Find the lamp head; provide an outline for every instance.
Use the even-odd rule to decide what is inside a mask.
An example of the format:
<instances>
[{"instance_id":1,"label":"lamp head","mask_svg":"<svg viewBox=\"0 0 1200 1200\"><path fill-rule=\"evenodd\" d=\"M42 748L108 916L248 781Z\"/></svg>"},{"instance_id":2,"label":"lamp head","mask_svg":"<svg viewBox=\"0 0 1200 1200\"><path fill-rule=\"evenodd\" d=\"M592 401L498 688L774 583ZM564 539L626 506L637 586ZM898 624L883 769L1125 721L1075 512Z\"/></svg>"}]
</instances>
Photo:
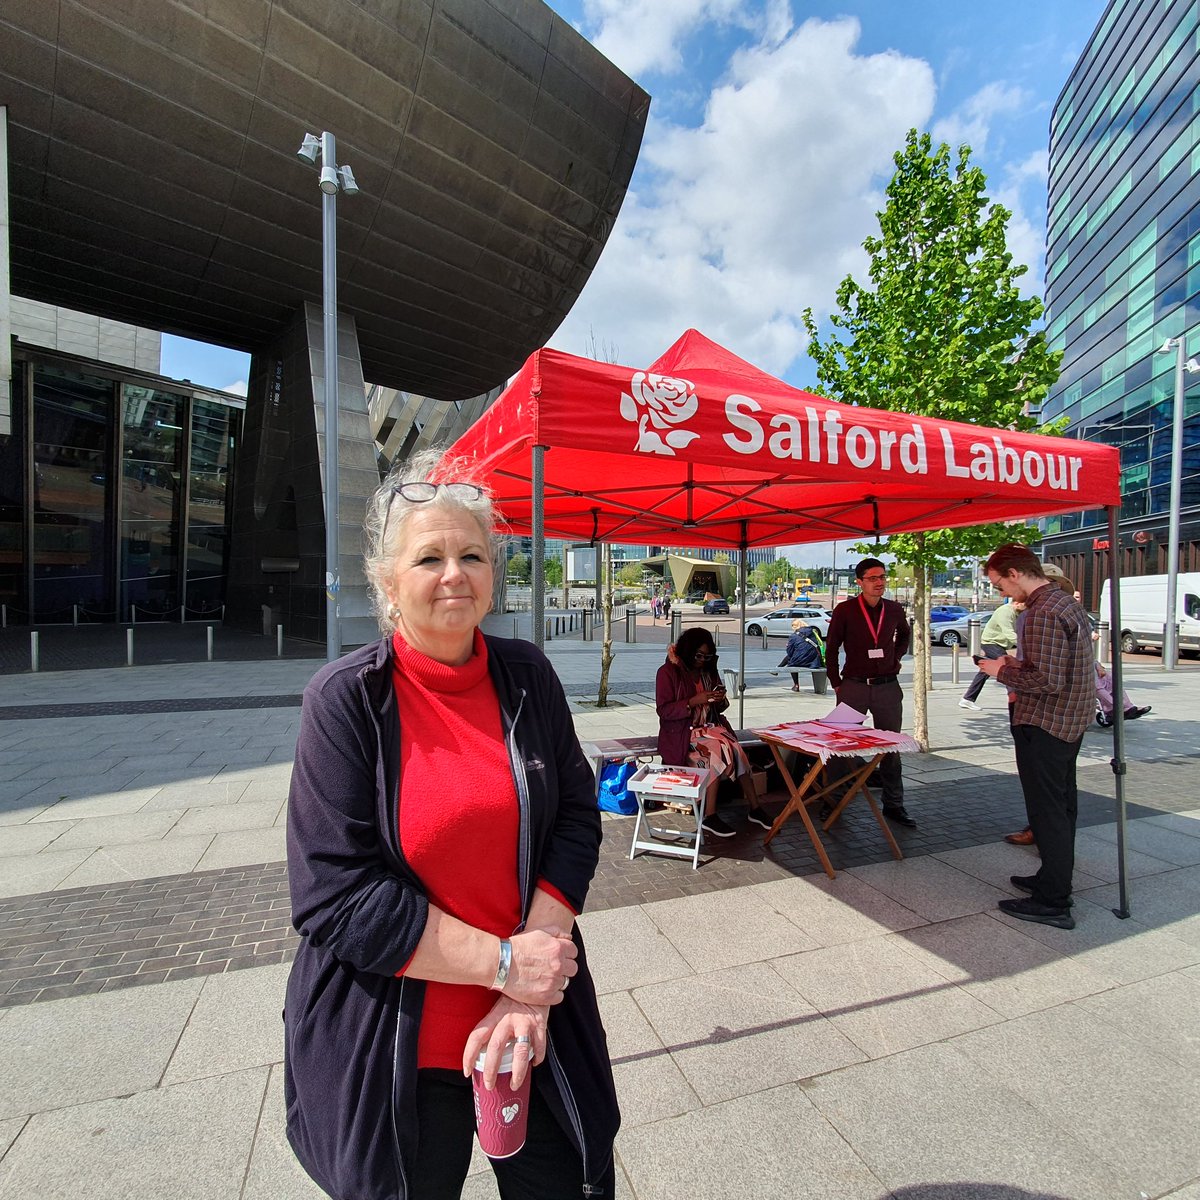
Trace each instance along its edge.
<instances>
[{"instance_id":1,"label":"lamp head","mask_svg":"<svg viewBox=\"0 0 1200 1200\"><path fill-rule=\"evenodd\" d=\"M328 165L324 165L321 169L319 181L319 187L322 192L327 195L334 195L338 190L338 179L335 167Z\"/></svg>"},{"instance_id":2,"label":"lamp head","mask_svg":"<svg viewBox=\"0 0 1200 1200\"><path fill-rule=\"evenodd\" d=\"M1168 353L1174 350L1176 343L1176 339L1167 339L1159 349L1158 353Z\"/></svg>"},{"instance_id":3,"label":"lamp head","mask_svg":"<svg viewBox=\"0 0 1200 1200\"><path fill-rule=\"evenodd\" d=\"M356 182L352 169L347 165L343 165L337 168L342 190L348 195L354 195L359 193L360 189Z\"/></svg>"},{"instance_id":4,"label":"lamp head","mask_svg":"<svg viewBox=\"0 0 1200 1200\"><path fill-rule=\"evenodd\" d=\"M297 156L306 161L311 165L315 165L321 145L320 139L311 133L306 133L301 146L297 152Z\"/></svg>"}]
</instances>

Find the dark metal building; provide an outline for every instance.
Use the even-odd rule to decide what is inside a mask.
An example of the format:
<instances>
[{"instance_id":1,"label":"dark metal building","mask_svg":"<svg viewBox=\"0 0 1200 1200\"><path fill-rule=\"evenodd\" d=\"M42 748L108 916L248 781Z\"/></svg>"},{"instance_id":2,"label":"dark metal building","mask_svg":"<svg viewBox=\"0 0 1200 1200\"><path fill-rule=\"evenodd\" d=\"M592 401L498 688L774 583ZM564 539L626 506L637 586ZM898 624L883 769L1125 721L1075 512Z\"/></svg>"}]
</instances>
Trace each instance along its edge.
<instances>
[{"instance_id":1,"label":"dark metal building","mask_svg":"<svg viewBox=\"0 0 1200 1200\"><path fill-rule=\"evenodd\" d=\"M1193 0L1112 0L1057 101L1051 123L1047 294L1050 346L1064 351L1062 373L1042 412L1046 418L1069 417L1071 434L1120 447L1122 467L1121 574L1166 573L1176 354L1159 352L1167 340L1184 336L1189 356L1200 350L1200 12ZM1044 520L1044 552L1076 581L1089 608L1097 607L1108 545L1105 512L1097 511ZM1200 569L1200 376L1185 375L1186 388L1179 567L1184 570Z\"/></svg>"},{"instance_id":2,"label":"dark metal building","mask_svg":"<svg viewBox=\"0 0 1200 1200\"><path fill-rule=\"evenodd\" d=\"M298 636L323 636L324 544L320 429L323 364L320 321L321 227L316 173L294 154L305 132L331 130L362 191L338 204L341 569L347 643L361 635L366 603L357 562L361 501L377 479L364 380L447 401L474 397L503 382L558 326L588 279L620 209L645 129L649 97L538 0L31 0L7 0L0 10L0 104L7 109L9 262L11 293L252 352L251 380L230 491L225 597L228 613L243 624L257 624L264 607ZM0 481L0 522L9 551L21 563L8 602L38 621L36 578L55 569L39 528L54 526L53 543L95 544L117 564L125 515L120 464L130 459L116 391L88 420L106 433L83 446L47 450L59 468L86 471L89 505L78 503L82 475L50 513L38 509L34 432L43 400L35 371L17 364L8 454L21 466L18 481ZM153 590L164 608L186 604L186 571L178 555ZM119 571L102 572L97 608L122 608Z\"/></svg>"}]
</instances>

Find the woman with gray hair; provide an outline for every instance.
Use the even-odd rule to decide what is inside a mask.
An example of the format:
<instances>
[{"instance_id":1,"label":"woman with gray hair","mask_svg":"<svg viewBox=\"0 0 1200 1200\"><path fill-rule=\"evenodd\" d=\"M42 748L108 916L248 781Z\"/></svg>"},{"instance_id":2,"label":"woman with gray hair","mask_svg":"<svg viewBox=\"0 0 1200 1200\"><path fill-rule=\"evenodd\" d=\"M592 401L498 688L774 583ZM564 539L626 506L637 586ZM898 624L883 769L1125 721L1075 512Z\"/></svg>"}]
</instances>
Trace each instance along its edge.
<instances>
[{"instance_id":1,"label":"woman with gray hair","mask_svg":"<svg viewBox=\"0 0 1200 1200\"><path fill-rule=\"evenodd\" d=\"M491 498L463 463L445 463L434 453L410 462L384 482L370 502L366 523L366 567L384 637L321 669L306 689L289 803L288 854L294 925L302 937L288 984L285 1018L285 1093L289 1139L301 1163L321 1187L340 1200L420 1200L460 1196L470 1161L475 1102L468 1077L481 1050L487 1087L510 1087L495 1075L502 1053L511 1050L513 1091L532 1073L527 1140L515 1155L492 1163L502 1198L613 1195L613 1147L619 1116L603 1028L576 921L597 863L601 832L592 772L578 744L564 692L546 657L530 643L487 636L478 628L491 603L497 547Z\"/></svg>"}]
</instances>

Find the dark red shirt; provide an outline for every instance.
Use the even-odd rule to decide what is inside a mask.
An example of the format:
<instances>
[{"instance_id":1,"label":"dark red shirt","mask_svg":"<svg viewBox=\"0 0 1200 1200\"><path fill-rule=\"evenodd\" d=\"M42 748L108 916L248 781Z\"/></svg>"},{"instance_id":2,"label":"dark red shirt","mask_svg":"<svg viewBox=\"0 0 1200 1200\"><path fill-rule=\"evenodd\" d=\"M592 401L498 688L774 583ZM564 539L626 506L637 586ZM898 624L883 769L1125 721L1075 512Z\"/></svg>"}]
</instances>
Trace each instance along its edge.
<instances>
[{"instance_id":1,"label":"dark red shirt","mask_svg":"<svg viewBox=\"0 0 1200 1200\"><path fill-rule=\"evenodd\" d=\"M900 661L907 652L911 641L911 630L902 608L897 602L882 598L874 608L855 596L838 604L834 610L826 640L826 667L830 682L836 690L844 677L868 678L880 675L899 675ZM869 651L877 647L885 651L882 658L871 658ZM879 625L881 605L883 610L881 627L876 638L875 628ZM845 654L844 665L839 661L839 651Z\"/></svg>"}]
</instances>

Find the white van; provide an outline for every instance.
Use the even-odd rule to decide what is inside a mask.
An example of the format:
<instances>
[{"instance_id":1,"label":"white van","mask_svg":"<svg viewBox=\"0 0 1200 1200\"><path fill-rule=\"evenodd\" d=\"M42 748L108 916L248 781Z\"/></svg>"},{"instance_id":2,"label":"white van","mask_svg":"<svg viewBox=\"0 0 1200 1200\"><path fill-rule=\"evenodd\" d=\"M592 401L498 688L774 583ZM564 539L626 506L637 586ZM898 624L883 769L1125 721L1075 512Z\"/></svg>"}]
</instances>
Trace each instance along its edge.
<instances>
[{"instance_id":1,"label":"white van","mask_svg":"<svg viewBox=\"0 0 1200 1200\"><path fill-rule=\"evenodd\" d=\"M1162 648L1167 609L1167 575L1155 575L1120 579L1121 641L1123 650L1128 653L1145 647ZM1179 647L1181 651L1200 652L1200 572L1180 572L1177 577L1176 620L1179 626ZM1111 624L1110 581L1104 580L1100 603L1100 619Z\"/></svg>"}]
</instances>

